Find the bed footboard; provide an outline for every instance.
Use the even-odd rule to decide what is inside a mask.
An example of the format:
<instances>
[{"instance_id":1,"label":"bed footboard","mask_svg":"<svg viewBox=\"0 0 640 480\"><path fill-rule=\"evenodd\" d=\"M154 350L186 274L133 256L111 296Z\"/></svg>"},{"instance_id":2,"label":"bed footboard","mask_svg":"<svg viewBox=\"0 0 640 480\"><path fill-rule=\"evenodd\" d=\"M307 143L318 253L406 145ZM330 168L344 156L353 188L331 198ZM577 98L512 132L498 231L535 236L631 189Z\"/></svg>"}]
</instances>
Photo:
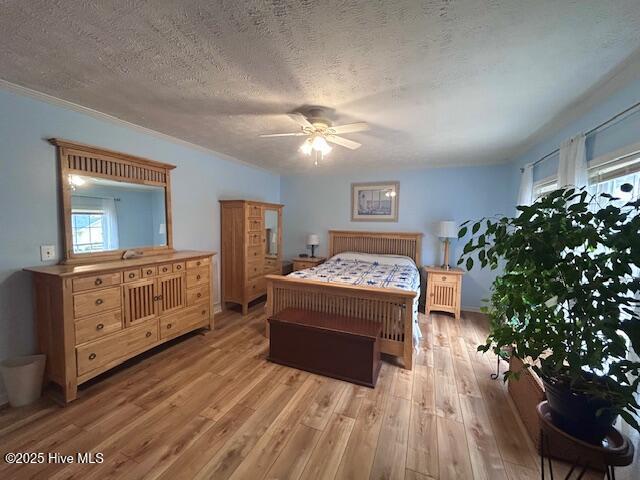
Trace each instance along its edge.
<instances>
[{"instance_id":1,"label":"bed footboard","mask_svg":"<svg viewBox=\"0 0 640 480\"><path fill-rule=\"evenodd\" d=\"M413 305L415 293L398 289L386 289L334 284L275 275L266 275L267 285L266 323L265 331L268 338L268 320L273 314L290 307L348 316L379 323L382 325L381 352L402 357L406 369L412 369L413 341L412 335Z\"/></svg>"}]
</instances>

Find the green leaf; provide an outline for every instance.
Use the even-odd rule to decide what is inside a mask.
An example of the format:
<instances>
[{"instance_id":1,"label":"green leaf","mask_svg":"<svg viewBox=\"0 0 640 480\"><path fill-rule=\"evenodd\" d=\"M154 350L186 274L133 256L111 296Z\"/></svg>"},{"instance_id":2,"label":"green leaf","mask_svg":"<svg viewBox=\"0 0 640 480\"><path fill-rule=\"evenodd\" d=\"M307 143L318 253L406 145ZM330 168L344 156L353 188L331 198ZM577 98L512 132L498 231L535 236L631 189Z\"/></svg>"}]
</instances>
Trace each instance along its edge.
<instances>
[{"instance_id":1,"label":"green leaf","mask_svg":"<svg viewBox=\"0 0 640 480\"><path fill-rule=\"evenodd\" d=\"M473 267L474 263L472 258L468 257L466 261L466 268L469 272Z\"/></svg>"},{"instance_id":2,"label":"green leaf","mask_svg":"<svg viewBox=\"0 0 640 480\"><path fill-rule=\"evenodd\" d=\"M475 234L478 232L481 226L481 222L477 222L473 225L472 229L472 233Z\"/></svg>"},{"instance_id":3,"label":"green leaf","mask_svg":"<svg viewBox=\"0 0 640 480\"><path fill-rule=\"evenodd\" d=\"M467 234L467 227L463 227L459 230L458 235L458 239L462 238L463 237Z\"/></svg>"}]
</instances>

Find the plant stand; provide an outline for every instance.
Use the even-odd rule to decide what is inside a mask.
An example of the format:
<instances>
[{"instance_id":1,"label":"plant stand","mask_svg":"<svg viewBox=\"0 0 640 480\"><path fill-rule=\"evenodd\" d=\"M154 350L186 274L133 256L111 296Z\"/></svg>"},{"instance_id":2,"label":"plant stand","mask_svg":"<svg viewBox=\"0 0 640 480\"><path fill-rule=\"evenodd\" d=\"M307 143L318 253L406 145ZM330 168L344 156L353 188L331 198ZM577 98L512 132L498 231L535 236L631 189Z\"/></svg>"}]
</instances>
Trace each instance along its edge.
<instances>
[{"instance_id":1,"label":"plant stand","mask_svg":"<svg viewBox=\"0 0 640 480\"><path fill-rule=\"evenodd\" d=\"M577 478L582 478L588 468L604 471L608 480L615 480L615 466L627 466L633 461L634 453L634 447L627 437L622 434L615 428L611 427L602 445L595 445L584 442L564 432L554 425L551 419L551 413L547 401L543 401L537 407L537 412L540 422L540 442L539 447L541 474L541 479L545 480L545 470L544 465L545 457L547 458L550 478L554 480L552 458L568 461L572 466L564 479L570 479L575 472Z\"/></svg>"}]
</instances>

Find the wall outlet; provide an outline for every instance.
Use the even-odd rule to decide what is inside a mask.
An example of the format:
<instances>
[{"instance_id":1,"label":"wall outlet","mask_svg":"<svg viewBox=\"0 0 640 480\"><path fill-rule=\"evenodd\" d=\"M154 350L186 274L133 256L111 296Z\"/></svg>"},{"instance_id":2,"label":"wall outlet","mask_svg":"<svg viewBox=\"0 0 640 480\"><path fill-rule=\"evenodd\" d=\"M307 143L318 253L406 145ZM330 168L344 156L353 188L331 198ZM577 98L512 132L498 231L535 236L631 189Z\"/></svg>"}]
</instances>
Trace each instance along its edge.
<instances>
[{"instance_id":1,"label":"wall outlet","mask_svg":"<svg viewBox=\"0 0 640 480\"><path fill-rule=\"evenodd\" d=\"M43 245L40 247L41 251L41 261L55 260L55 246L53 245Z\"/></svg>"}]
</instances>

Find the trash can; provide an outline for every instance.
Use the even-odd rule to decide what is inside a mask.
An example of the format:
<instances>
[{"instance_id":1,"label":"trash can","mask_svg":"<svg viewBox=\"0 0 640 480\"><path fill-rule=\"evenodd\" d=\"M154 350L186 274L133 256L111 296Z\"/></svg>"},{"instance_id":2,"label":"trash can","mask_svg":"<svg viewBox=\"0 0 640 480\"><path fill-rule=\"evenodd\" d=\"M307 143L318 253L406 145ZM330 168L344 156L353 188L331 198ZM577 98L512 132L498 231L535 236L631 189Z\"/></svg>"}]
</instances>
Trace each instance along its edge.
<instances>
[{"instance_id":1,"label":"trash can","mask_svg":"<svg viewBox=\"0 0 640 480\"><path fill-rule=\"evenodd\" d=\"M32 403L40 397L42 387L46 356L42 354L35 355L23 356L10 358L1 362L0 367L5 387L7 391L9 402L12 407L19 407Z\"/></svg>"}]
</instances>

